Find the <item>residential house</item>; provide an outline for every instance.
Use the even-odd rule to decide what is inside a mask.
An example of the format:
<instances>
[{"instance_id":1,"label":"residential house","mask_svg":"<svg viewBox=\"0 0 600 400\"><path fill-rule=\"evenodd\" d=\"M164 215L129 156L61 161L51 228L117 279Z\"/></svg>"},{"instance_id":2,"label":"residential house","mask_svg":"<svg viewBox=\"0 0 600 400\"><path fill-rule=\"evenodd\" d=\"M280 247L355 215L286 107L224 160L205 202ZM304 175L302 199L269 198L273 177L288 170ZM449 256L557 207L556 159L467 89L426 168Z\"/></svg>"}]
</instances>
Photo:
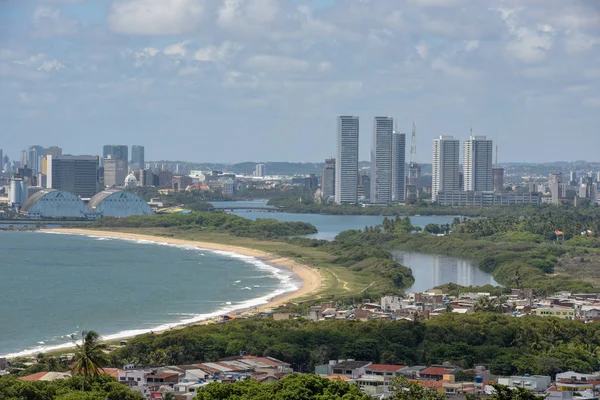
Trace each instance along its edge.
<instances>
[{"instance_id":1,"label":"residential house","mask_svg":"<svg viewBox=\"0 0 600 400\"><path fill-rule=\"evenodd\" d=\"M333 375L338 376L345 376L354 379L366 374L365 368L373 363L370 362L350 360L330 360L328 364L315 366L315 374L323 376L329 376Z\"/></svg>"},{"instance_id":2,"label":"residential house","mask_svg":"<svg viewBox=\"0 0 600 400\"><path fill-rule=\"evenodd\" d=\"M600 377L596 376L596 377L589 378L585 376L578 377L566 378L559 379L558 376L555 385L557 390L560 391L576 392L580 392L588 390L592 391L596 395L600 394Z\"/></svg>"},{"instance_id":3,"label":"residential house","mask_svg":"<svg viewBox=\"0 0 600 400\"><path fill-rule=\"evenodd\" d=\"M551 385L551 380L550 376L530 375L523 376L513 376L506 378L498 378L498 383L512 388L521 387L532 391L538 393L545 392Z\"/></svg>"},{"instance_id":4,"label":"residential house","mask_svg":"<svg viewBox=\"0 0 600 400\"><path fill-rule=\"evenodd\" d=\"M372 375L364 375L355 379L356 383L363 392L371 396L381 396L388 390L389 386L389 381L382 376Z\"/></svg>"},{"instance_id":5,"label":"residential house","mask_svg":"<svg viewBox=\"0 0 600 400\"><path fill-rule=\"evenodd\" d=\"M400 371L408 367L400 365L382 364L371 364L365 368L365 376L383 376L387 380L393 377L400 375Z\"/></svg>"},{"instance_id":6,"label":"residential house","mask_svg":"<svg viewBox=\"0 0 600 400\"><path fill-rule=\"evenodd\" d=\"M444 379L444 375L448 375L454 372L457 369L454 367L436 366L432 366L419 372L418 377L423 380L431 380L440 381Z\"/></svg>"},{"instance_id":7,"label":"residential house","mask_svg":"<svg viewBox=\"0 0 600 400\"><path fill-rule=\"evenodd\" d=\"M560 306L550 306L548 307L539 307L533 310L532 309L532 313L537 316L548 317L554 317L562 319L573 320L575 317L575 310L572 308Z\"/></svg>"},{"instance_id":8,"label":"residential house","mask_svg":"<svg viewBox=\"0 0 600 400\"><path fill-rule=\"evenodd\" d=\"M419 373L428 368L425 366L411 366L413 367L409 367L399 370L398 373L403 376L410 380L411 379L415 379L419 377Z\"/></svg>"}]
</instances>

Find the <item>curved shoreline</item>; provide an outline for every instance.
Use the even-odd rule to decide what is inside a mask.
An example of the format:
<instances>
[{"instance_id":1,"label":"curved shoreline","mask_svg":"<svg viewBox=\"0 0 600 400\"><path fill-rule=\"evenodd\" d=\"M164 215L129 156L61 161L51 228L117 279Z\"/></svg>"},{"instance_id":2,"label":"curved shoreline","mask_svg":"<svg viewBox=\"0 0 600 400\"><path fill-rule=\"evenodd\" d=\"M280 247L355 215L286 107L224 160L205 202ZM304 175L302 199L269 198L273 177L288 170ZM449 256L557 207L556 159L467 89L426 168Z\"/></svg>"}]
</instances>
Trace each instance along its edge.
<instances>
[{"instance_id":1,"label":"curved shoreline","mask_svg":"<svg viewBox=\"0 0 600 400\"><path fill-rule=\"evenodd\" d=\"M273 267L285 269L291 271L302 283L296 290L285 292L278 295L270 296L265 303L251 307L242 307L225 312L211 313L211 317L193 322L175 324L167 329L158 330L154 333L161 333L167 330L183 328L189 326L216 322L224 314L233 315L243 315L272 309L298 298L312 294L320 290L323 283L322 276L316 269L287 258L277 256L267 252L244 247L215 243L162 237L149 235L95 230L68 228L45 229L41 232L55 233L93 237L101 237L128 240L138 240L162 244L181 246L191 246L201 249L218 252L226 252L254 258ZM47 353L59 350L67 350L73 347L72 345L58 345L56 348L38 351L32 349L11 353L25 356L41 352ZM107 340L117 340L137 336L137 334L123 335L110 334L105 336Z\"/></svg>"}]
</instances>

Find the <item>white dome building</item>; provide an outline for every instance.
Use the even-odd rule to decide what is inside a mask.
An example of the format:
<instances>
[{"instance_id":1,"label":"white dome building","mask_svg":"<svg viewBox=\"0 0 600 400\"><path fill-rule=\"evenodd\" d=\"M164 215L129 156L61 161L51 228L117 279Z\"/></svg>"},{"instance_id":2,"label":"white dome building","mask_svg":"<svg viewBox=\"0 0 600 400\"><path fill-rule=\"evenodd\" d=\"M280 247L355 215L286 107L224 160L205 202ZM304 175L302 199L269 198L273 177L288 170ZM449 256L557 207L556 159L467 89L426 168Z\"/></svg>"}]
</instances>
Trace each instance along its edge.
<instances>
[{"instance_id":1,"label":"white dome building","mask_svg":"<svg viewBox=\"0 0 600 400\"><path fill-rule=\"evenodd\" d=\"M83 218L88 217L89 210L85 203L75 194L54 189L44 189L37 192L27 199L21 208L21 211L31 217L38 218L58 218L62 217Z\"/></svg>"},{"instance_id":2,"label":"white dome building","mask_svg":"<svg viewBox=\"0 0 600 400\"><path fill-rule=\"evenodd\" d=\"M133 215L149 215L154 213L146 201L134 194L129 192L118 190L105 190L95 195L88 203L89 211L100 217L127 217Z\"/></svg>"},{"instance_id":3,"label":"white dome building","mask_svg":"<svg viewBox=\"0 0 600 400\"><path fill-rule=\"evenodd\" d=\"M134 187L138 186L138 182L137 178L132 174L134 173L130 173L125 179L125 181L124 186L127 188L134 188Z\"/></svg>"}]
</instances>

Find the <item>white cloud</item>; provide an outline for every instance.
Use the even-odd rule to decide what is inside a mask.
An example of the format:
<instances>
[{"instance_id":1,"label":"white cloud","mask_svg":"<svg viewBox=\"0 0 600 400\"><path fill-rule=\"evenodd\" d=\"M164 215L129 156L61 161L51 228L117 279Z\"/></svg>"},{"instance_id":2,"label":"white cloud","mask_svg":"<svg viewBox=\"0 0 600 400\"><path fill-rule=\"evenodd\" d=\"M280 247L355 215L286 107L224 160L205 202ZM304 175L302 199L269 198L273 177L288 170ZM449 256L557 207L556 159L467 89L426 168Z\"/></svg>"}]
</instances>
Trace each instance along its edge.
<instances>
[{"instance_id":1,"label":"white cloud","mask_svg":"<svg viewBox=\"0 0 600 400\"><path fill-rule=\"evenodd\" d=\"M420 41L415 47L415 49L417 53L423 60L427 58L428 56L429 49L427 43Z\"/></svg>"},{"instance_id":2,"label":"white cloud","mask_svg":"<svg viewBox=\"0 0 600 400\"><path fill-rule=\"evenodd\" d=\"M302 72L307 71L310 67L310 63L307 61L284 56L272 55L255 55L246 60L245 65L247 68L264 72Z\"/></svg>"},{"instance_id":3,"label":"white cloud","mask_svg":"<svg viewBox=\"0 0 600 400\"><path fill-rule=\"evenodd\" d=\"M65 67L62 63L55 59L53 60L44 61L37 69L39 71L49 72L54 70L55 71L59 71L60 69L64 69Z\"/></svg>"},{"instance_id":4,"label":"white cloud","mask_svg":"<svg viewBox=\"0 0 600 400\"><path fill-rule=\"evenodd\" d=\"M200 49L196 52L194 56L195 60L203 62L224 62L235 56L235 54L241 50L241 46L235 43L229 41L225 41L219 46L210 45Z\"/></svg>"},{"instance_id":5,"label":"white cloud","mask_svg":"<svg viewBox=\"0 0 600 400\"><path fill-rule=\"evenodd\" d=\"M160 51L158 49L151 47L147 47L137 52L130 51L130 50L125 53L128 55L133 55L135 61L134 65L136 68L140 67L144 65L151 59L157 55Z\"/></svg>"},{"instance_id":6,"label":"white cloud","mask_svg":"<svg viewBox=\"0 0 600 400\"><path fill-rule=\"evenodd\" d=\"M63 17L59 8L47 6L37 6L32 16L34 29L33 34L40 36L57 36L70 35L74 34L78 31L79 25L77 21Z\"/></svg>"},{"instance_id":7,"label":"white cloud","mask_svg":"<svg viewBox=\"0 0 600 400\"><path fill-rule=\"evenodd\" d=\"M475 50L479 48L479 41L477 40L468 40L470 41L465 41L465 48L464 46L465 51L470 52Z\"/></svg>"},{"instance_id":8,"label":"white cloud","mask_svg":"<svg viewBox=\"0 0 600 400\"><path fill-rule=\"evenodd\" d=\"M164 49L163 53L166 55L178 56L185 57L187 53L187 49L186 47L190 42L186 40L182 42L171 45Z\"/></svg>"},{"instance_id":9,"label":"white cloud","mask_svg":"<svg viewBox=\"0 0 600 400\"><path fill-rule=\"evenodd\" d=\"M38 63L40 61L44 59L45 59L46 55L43 53L38 53L30 56L25 59L21 60L14 61L15 64L23 65L27 66L31 66Z\"/></svg>"},{"instance_id":10,"label":"white cloud","mask_svg":"<svg viewBox=\"0 0 600 400\"><path fill-rule=\"evenodd\" d=\"M204 8L202 0L126 0L128 1L112 4L109 15L109 24L112 30L118 33L140 35L173 35L190 33L195 31L203 15Z\"/></svg>"},{"instance_id":11,"label":"white cloud","mask_svg":"<svg viewBox=\"0 0 600 400\"><path fill-rule=\"evenodd\" d=\"M514 39L506 45L506 50L509 55L525 63L533 63L541 61L546 57L554 42L554 38L551 31L523 27L516 29L513 33Z\"/></svg>"}]
</instances>

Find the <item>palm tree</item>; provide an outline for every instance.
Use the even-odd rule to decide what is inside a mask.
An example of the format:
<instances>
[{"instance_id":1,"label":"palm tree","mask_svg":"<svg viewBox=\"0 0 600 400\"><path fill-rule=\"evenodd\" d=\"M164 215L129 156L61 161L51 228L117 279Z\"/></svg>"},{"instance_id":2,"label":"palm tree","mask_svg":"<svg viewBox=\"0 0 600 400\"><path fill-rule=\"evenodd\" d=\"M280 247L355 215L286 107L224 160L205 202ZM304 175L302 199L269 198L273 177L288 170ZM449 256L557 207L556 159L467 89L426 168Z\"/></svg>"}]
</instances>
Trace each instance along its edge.
<instances>
[{"instance_id":1,"label":"palm tree","mask_svg":"<svg viewBox=\"0 0 600 400\"><path fill-rule=\"evenodd\" d=\"M107 345L100 342L100 335L94 331L82 331L82 344L75 343L76 349L75 355L73 359L72 374L83 375L82 391L84 391L86 378L90 376L95 377L99 375L101 370L108 362L106 353Z\"/></svg>"}]
</instances>

